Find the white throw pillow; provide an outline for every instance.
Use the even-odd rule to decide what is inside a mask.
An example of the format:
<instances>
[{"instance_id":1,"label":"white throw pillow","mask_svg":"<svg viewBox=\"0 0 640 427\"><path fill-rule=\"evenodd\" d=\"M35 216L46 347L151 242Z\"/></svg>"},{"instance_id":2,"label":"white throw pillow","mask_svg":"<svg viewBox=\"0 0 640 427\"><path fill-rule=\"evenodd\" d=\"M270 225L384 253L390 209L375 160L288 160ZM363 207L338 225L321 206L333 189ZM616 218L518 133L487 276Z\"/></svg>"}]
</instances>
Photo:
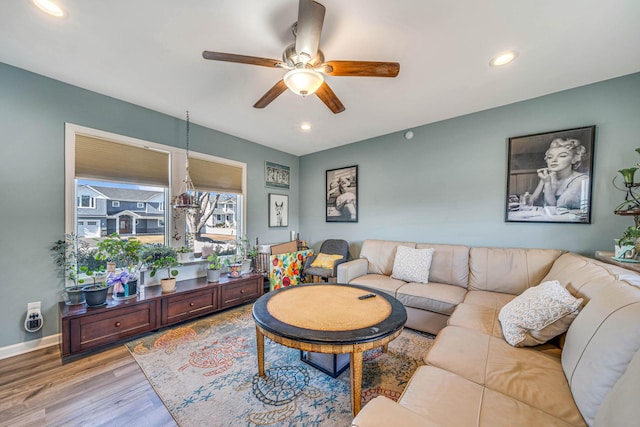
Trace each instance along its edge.
<instances>
[{"instance_id":1,"label":"white throw pillow","mask_svg":"<svg viewBox=\"0 0 640 427\"><path fill-rule=\"evenodd\" d=\"M428 283L429 271L434 251L434 248L416 249L404 246L398 246L397 248L391 277L408 282Z\"/></svg>"},{"instance_id":2,"label":"white throw pillow","mask_svg":"<svg viewBox=\"0 0 640 427\"><path fill-rule=\"evenodd\" d=\"M576 299L556 280L541 283L537 286L528 289L520 295L501 308L499 318L505 340L511 345L516 347L533 346L545 343L552 338L565 332L577 315L583 299Z\"/></svg>"}]
</instances>

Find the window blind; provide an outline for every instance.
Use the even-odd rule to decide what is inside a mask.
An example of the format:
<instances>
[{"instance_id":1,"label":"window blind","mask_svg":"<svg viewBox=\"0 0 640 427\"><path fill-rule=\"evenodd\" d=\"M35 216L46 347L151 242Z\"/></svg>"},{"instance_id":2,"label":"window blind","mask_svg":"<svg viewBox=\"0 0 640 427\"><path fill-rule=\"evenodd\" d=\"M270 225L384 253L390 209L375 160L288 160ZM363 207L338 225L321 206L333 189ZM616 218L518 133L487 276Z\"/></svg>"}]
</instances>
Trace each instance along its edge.
<instances>
[{"instance_id":1,"label":"window blind","mask_svg":"<svg viewBox=\"0 0 640 427\"><path fill-rule=\"evenodd\" d=\"M168 187L169 183L169 154L153 150L77 134L75 140L75 178L95 179L123 182L130 182Z\"/></svg>"},{"instance_id":2,"label":"window blind","mask_svg":"<svg viewBox=\"0 0 640 427\"><path fill-rule=\"evenodd\" d=\"M242 169L241 167L205 160L194 158L189 158L189 173L195 189L201 191L209 191L222 193L242 194Z\"/></svg>"}]
</instances>

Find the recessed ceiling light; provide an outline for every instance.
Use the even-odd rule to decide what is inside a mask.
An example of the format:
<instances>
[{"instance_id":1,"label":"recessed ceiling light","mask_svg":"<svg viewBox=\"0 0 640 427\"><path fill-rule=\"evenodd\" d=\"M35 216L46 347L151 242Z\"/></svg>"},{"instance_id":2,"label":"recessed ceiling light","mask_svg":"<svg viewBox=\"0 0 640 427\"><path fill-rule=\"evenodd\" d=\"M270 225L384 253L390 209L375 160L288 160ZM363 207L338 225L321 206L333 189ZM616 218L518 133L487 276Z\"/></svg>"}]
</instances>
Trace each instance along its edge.
<instances>
[{"instance_id":1,"label":"recessed ceiling light","mask_svg":"<svg viewBox=\"0 0 640 427\"><path fill-rule=\"evenodd\" d=\"M311 125L308 123L303 123L300 125L300 129L304 131L308 131L311 130Z\"/></svg>"},{"instance_id":2,"label":"recessed ceiling light","mask_svg":"<svg viewBox=\"0 0 640 427\"><path fill-rule=\"evenodd\" d=\"M502 53L498 55L491 60L489 64L493 67L497 67L505 65L513 61L517 56L517 52L513 51L509 51L509 52Z\"/></svg>"},{"instance_id":3,"label":"recessed ceiling light","mask_svg":"<svg viewBox=\"0 0 640 427\"><path fill-rule=\"evenodd\" d=\"M57 17L63 17L65 14L62 8L52 1L50 0L33 0L34 5L38 7L42 11L52 16Z\"/></svg>"}]
</instances>

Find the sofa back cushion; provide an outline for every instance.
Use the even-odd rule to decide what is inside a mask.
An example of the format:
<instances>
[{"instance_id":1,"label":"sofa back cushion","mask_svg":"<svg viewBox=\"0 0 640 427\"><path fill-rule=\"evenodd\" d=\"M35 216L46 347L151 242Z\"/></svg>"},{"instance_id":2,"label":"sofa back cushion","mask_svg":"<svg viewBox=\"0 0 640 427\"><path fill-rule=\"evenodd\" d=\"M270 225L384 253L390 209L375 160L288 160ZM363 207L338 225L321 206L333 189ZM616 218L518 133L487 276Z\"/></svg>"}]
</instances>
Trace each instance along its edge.
<instances>
[{"instance_id":1,"label":"sofa back cushion","mask_svg":"<svg viewBox=\"0 0 640 427\"><path fill-rule=\"evenodd\" d=\"M411 248L415 248L416 244L412 242L404 242L385 240L374 240L365 240L363 243L359 258L366 258L368 261L368 274L380 274L390 276L392 272L396 251L398 245L406 246Z\"/></svg>"},{"instance_id":2,"label":"sofa back cushion","mask_svg":"<svg viewBox=\"0 0 640 427\"><path fill-rule=\"evenodd\" d=\"M538 285L549 271L556 260L564 251L551 249L489 248L478 247L469 249L469 290L476 290L498 292L516 295L520 294L530 287Z\"/></svg>"},{"instance_id":3,"label":"sofa back cushion","mask_svg":"<svg viewBox=\"0 0 640 427\"><path fill-rule=\"evenodd\" d=\"M599 290L591 299L571 325L567 333L562 355L562 366L576 404L588 425L592 425L596 414L604 399L627 369L631 360L640 348L640 288L623 281L617 281Z\"/></svg>"},{"instance_id":4,"label":"sofa back cushion","mask_svg":"<svg viewBox=\"0 0 640 427\"><path fill-rule=\"evenodd\" d=\"M461 245L433 244L420 243L415 247L419 249L430 248L435 248L432 259L429 275L429 281L432 282L455 285L466 288L468 283L469 273L469 247Z\"/></svg>"},{"instance_id":5,"label":"sofa back cushion","mask_svg":"<svg viewBox=\"0 0 640 427\"><path fill-rule=\"evenodd\" d=\"M575 298L583 298L583 306L587 304L592 297L599 292L602 288L610 285L616 281L618 276L611 271L606 265L596 260L573 253L565 253L559 257L543 280L543 281L558 280Z\"/></svg>"}]
</instances>

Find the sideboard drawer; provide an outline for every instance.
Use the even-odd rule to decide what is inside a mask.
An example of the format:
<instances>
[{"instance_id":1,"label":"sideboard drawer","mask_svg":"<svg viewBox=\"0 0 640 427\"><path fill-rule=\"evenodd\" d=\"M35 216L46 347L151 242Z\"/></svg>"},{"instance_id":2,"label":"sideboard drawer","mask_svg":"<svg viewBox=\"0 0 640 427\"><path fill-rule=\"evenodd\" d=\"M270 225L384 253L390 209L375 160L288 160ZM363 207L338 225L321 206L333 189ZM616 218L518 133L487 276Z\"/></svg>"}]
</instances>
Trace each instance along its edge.
<instances>
[{"instance_id":1,"label":"sideboard drawer","mask_svg":"<svg viewBox=\"0 0 640 427\"><path fill-rule=\"evenodd\" d=\"M231 283L221 287L221 308L223 308L239 304L239 303L256 299L260 296L263 289L262 280L254 279L243 281L236 283Z\"/></svg>"},{"instance_id":2,"label":"sideboard drawer","mask_svg":"<svg viewBox=\"0 0 640 427\"><path fill-rule=\"evenodd\" d=\"M128 306L75 319L70 320L71 337L70 341L71 352L78 352L94 348L145 332L151 331L157 327L156 322L155 303L149 302L132 306Z\"/></svg>"},{"instance_id":3,"label":"sideboard drawer","mask_svg":"<svg viewBox=\"0 0 640 427\"><path fill-rule=\"evenodd\" d=\"M201 292L184 295L177 295L166 298L163 302L162 311L162 324L164 325L181 321L208 312L214 311L217 307L217 288L212 288Z\"/></svg>"}]
</instances>

